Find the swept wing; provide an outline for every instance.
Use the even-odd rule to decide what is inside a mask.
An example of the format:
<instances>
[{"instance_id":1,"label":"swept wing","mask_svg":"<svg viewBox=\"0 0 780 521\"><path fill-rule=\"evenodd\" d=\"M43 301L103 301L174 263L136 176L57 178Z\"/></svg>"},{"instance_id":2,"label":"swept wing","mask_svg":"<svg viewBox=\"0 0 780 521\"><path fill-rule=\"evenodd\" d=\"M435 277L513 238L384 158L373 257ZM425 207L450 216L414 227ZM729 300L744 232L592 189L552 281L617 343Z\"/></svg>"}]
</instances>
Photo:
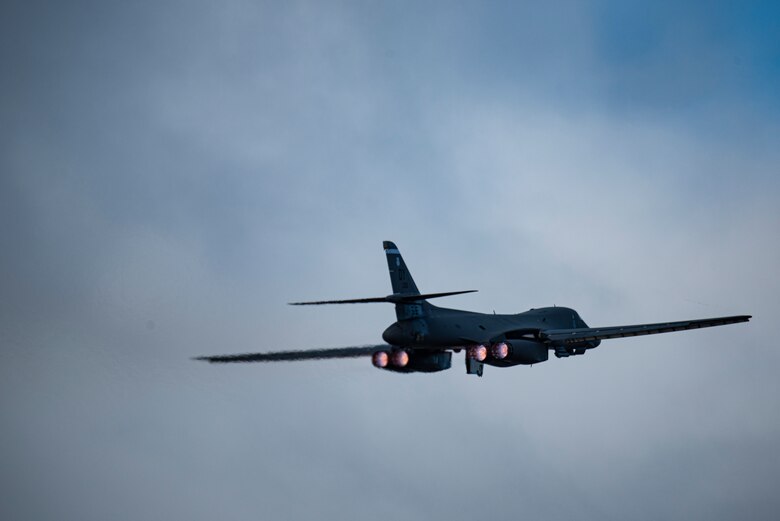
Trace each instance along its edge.
<instances>
[{"instance_id":1,"label":"swept wing","mask_svg":"<svg viewBox=\"0 0 780 521\"><path fill-rule=\"evenodd\" d=\"M350 347L304 350L272 352L262 353L252 353L196 357L195 360L207 361L213 363L256 362L289 361L341 358L353 358L373 355L375 352L384 350L388 351L392 349L392 346L385 344L373 345Z\"/></svg>"},{"instance_id":2,"label":"swept wing","mask_svg":"<svg viewBox=\"0 0 780 521\"><path fill-rule=\"evenodd\" d=\"M748 315L733 316L701 319L674 322L591 328L555 329L540 331L541 338L553 344L557 343L564 345L588 341L644 335L655 334L717 326L746 322L752 317Z\"/></svg>"}]
</instances>

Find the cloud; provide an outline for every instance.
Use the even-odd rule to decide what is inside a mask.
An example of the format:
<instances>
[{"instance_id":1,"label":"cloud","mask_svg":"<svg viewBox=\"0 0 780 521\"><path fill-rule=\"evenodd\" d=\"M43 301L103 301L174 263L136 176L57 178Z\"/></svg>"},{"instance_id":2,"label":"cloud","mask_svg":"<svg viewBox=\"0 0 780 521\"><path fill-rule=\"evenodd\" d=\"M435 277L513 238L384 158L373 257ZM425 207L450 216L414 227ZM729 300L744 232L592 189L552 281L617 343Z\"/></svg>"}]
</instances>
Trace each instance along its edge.
<instances>
[{"instance_id":1,"label":"cloud","mask_svg":"<svg viewBox=\"0 0 780 521\"><path fill-rule=\"evenodd\" d=\"M757 36L767 28L749 12L712 9L642 11L606 3L558 6L494 4L444 9L436 4L377 6L231 3L223 5L14 6L3 22L3 64L16 73L2 77L0 179L0 410L4 464L0 500L12 518L195 518L406 517L688 517L727 518L749 510L756 519L777 517L771 489L779 468L772 448L779 430L772 319L777 313L778 215L776 80L767 61L774 47ZM751 324L608 343L582 357L466 378L458 357L452 371L427 377L384 374L362 360L213 368L188 359L210 353L350 345L376 341L393 316L390 307L295 309L287 301L384 295L389 289L380 242L397 241L421 290L481 289L447 304L480 311L517 312L544 305L573 305L592 326L752 312Z\"/></svg>"}]
</instances>

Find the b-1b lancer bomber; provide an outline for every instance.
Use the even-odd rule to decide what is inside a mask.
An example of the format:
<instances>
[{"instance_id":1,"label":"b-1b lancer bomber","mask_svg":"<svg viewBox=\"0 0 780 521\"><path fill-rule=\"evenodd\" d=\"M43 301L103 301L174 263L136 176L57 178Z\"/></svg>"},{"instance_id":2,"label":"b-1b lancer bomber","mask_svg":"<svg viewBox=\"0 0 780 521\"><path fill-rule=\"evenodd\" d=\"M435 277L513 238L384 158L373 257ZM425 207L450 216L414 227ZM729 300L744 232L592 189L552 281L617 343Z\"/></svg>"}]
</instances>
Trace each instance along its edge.
<instances>
[{"instance_id":1,"label":"b-1b lancer bomber","mask_svg":"<svg viewBox=\"0 0 780 521\"><path fill-rule=\"evenodd\" d=\"M385 302L394 304L397 320L383 332L382 337L386 344L310 350L207 356L196 359L217 363L291 361L319 359L370 357L375 368L401 373L430 373L450 369L453 352L465 351L466 373L482 376L484 366L507 367L518 365L530 365L547 361L550 350L559 358L581 355L599 346L602 340L625 337L663 333L746 322L752 317L744 315L662 323L589 328L574 309L563 307L539 308L516 314L488 314L438 307L429 303L430 299L472 292L476 290L424 294L420 293L396 245L386 240L383 245L387 260L393 293L384 297L290 303L294 305L348 304Z\"/></svg>"}]
</instances>

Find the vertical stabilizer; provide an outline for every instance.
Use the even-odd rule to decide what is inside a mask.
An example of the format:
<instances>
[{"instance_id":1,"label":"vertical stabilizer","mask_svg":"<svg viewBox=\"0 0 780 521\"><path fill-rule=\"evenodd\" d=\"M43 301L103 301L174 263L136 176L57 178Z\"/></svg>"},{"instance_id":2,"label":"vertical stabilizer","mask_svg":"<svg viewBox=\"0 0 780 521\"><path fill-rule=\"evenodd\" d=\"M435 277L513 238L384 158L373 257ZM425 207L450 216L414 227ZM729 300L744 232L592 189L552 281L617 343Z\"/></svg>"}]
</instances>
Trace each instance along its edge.
<instances>
[{"instance_id":1,"label":"vertical stabilizer","mask_svg":"<svg viewBox=\"0 0 780 521\"><path fill-rule=\"evenodd\" d=\"M419 295L420 293L396 245L392 242L388 241L384 241L383 246L387 258L388 266L393 292L393 294L415 295Z\"/></svg>"}]
</instances>

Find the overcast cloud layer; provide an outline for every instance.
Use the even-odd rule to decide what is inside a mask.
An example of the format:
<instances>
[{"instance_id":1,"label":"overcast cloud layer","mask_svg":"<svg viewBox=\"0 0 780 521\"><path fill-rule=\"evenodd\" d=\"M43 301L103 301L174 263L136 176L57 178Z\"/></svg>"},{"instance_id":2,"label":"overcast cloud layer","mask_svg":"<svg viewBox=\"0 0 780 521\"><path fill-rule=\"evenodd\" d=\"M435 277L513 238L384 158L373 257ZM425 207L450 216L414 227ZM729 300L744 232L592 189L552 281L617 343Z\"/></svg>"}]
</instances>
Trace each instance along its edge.
<instances>
[{"instance_id":1,"label":"overcast cloud layer","mask_svg":"<svg viewBox=\"0 0 780 521\"><path fill-rule=\"evenodd\" d=\"M25 2L4 2L0 22L0 518L29 520L246 519L777 519L780 514L780 421L777 334L780 252L780 13L773 2L674 3L654 2L463 3L230 2ZM441 304L505 314L552 304L572 306L593 326L752 313L750 324L607 342L583 356L467 377L458 356L451 371L433 375L398 375L375 370L367 360L215 367L189 360L194 355L375 343L394 316L391 306L290 308L286 301L377 296L391 291L380 241L396 241L422 291L481 290Z\"/></svg>"}]
</instances>

